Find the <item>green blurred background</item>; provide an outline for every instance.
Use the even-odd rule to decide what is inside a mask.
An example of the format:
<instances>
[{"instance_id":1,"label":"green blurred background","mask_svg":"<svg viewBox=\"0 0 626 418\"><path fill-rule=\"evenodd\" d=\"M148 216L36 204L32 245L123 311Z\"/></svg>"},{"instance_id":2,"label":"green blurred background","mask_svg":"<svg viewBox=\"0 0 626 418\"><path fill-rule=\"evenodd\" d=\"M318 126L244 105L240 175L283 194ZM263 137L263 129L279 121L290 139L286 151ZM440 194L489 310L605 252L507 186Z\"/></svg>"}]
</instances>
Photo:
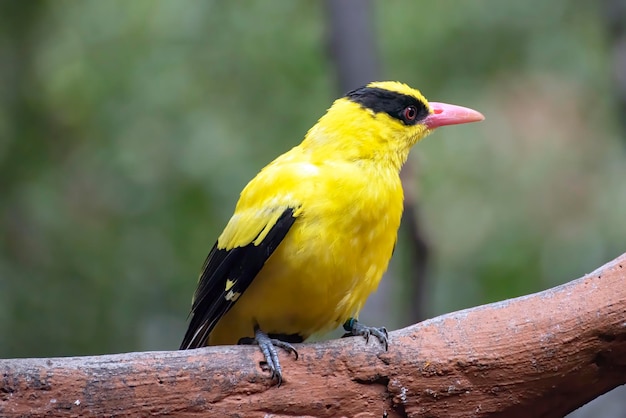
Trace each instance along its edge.
<instances>
[{"instance_id":1,"label":"green blurred background","mask_svg":"<svg viewBox=\"0 0 626 418\"><path fill-rule=\"evenodd\" d=\"M335 61L331 58L327 3L310 1L94 1L2 2L0 24L0 357L61 356L178 348L201 263L231 214L240 189L261 167L295 144L340 93ZM471 106L487 115L484 123L442 129L418 145L411 156L422 231L430 249L424 311L428 316L538 291L578 277L626 251L626 151L613 63L610 20L600 3L564 0L512 2L488 0L445 2L379 2L371 4L372 28L381 79L400 80L420 89L429 99ZM410 245L402 239L382 294L388 301L365 309L368 322L397 328L415 321L410 315Z\"/></svg>"}]
</instances>

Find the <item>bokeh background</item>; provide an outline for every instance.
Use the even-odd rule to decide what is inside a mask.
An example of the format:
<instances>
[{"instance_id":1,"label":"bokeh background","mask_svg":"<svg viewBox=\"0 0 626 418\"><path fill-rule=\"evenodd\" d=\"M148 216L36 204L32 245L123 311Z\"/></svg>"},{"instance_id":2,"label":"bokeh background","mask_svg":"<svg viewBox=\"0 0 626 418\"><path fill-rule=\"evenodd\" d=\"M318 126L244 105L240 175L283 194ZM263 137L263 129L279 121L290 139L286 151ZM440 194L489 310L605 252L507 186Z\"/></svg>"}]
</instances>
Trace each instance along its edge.
<instances>
[{"instance_id":1,"label":"bokeh background","mask_svg":"<svg viewBox=\"0 0 626 418\"><path fill-rule=\"evenodd\" d=\"M569 0L505 2L495 0L418 2L263 1L64 1L0 3L0 357L63 356L177 348L186 326L186 317L201 263L233 210L239 191L257 171L279 154L294 146L337 96L369 79L398 79L420 89L429 99L471 106L487 115L484 123L441 129L415 147L405 176L411 224L405 222L390 273L362 316L370 323L396 328L446 312L538 291L581 276L626 250L626 2Z\"/></svg>"}]
</instances>

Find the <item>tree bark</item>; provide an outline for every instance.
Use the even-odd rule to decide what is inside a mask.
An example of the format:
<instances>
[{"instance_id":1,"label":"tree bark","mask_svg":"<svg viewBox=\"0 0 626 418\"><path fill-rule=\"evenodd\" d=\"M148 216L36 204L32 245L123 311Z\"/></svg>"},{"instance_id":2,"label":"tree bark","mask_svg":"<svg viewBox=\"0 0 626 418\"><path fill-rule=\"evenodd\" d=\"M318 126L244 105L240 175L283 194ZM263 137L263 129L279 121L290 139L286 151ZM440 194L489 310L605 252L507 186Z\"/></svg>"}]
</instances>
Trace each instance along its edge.
<instances>
[{"instance_id":1,"label":"tree bark","mask_svg":"<svg viewBox=\"0 0 626 418\"><path fill-rule=\"evenodd\" d=\"M356 337L298 346L299 360L280 352L284 373L284 386L275 387L259 366L261 355L257 348L246 346L224 346L185 351L133 353L87 357L0 360L0 417L153 416L214 416L331 417L344 416L373 417L484 417L560 417L626 381L626 258L625 254L580 279L539 293L448 314L390 333L389 351L385 352L377 341Z\"/></svg>"}]
</instances>

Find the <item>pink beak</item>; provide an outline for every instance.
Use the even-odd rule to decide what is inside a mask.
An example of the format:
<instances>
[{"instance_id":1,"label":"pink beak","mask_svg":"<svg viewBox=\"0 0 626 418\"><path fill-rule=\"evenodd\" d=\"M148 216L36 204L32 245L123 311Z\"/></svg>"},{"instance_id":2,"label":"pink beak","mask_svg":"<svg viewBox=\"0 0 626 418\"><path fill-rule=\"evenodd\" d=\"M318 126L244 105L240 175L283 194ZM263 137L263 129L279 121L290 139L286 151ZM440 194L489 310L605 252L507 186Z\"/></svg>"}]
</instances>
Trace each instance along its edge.
<instances>
[{"instance_id":1,"label":"pink beak","mask_svg":"<svg viewBox=\"0 0 626 418\"><path fill-rule=\"evenodd\" d=\"M428 129L434 129L441 126L460 124L475 122L485 120L484 116L479 112L469 108L443 103L433 102L429 102L432 113L424 119L423 124L427 126Z\"/></svg>"}]
</instances>

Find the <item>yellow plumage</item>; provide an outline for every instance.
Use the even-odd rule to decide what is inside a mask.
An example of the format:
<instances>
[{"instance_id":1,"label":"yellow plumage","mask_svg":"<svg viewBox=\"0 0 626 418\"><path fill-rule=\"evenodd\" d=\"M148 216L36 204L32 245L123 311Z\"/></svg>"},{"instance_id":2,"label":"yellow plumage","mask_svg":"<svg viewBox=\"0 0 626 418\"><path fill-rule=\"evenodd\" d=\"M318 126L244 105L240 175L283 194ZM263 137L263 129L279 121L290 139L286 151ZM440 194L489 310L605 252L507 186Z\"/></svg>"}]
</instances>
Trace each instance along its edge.
<instances>
[{"instance_id":1,"label":"yellow plumage","mask_svg":"<svg viewBox=\"0 0 626 418\"><path fill-rule=\"evenodd\" d=\"M326 114L310 129L302 143L279 157L263 169L243 190L234 213L205 264L192 311L195 318L201 308L210 309L209 303L228 303L200 320L192 323L181 349L208 344L234 344L244 337L254 337L257 328L268 334L285 335L296 334L304 339L315 333L330 330L357 316L370 293L376 289L392 255L403 208L403 193L398 173L412 146L438 126L437 116L424 97L416 90L398 82L378 82L367 86L335 101ZM260 271L241 273L247 262L245 254L235 260L233 250L246 251L263 246L278 229L284 230L284 238L277 238L275 251L259 265ZM466 111L464 119L457 115L457 119L442 124L462 123L479 120L478 113L467 109L445 105ZM293 223L283 228L274 227L286 219ZM233 267L225 268L224 260L233 260Z\"/></svg>"}]
</instances>

